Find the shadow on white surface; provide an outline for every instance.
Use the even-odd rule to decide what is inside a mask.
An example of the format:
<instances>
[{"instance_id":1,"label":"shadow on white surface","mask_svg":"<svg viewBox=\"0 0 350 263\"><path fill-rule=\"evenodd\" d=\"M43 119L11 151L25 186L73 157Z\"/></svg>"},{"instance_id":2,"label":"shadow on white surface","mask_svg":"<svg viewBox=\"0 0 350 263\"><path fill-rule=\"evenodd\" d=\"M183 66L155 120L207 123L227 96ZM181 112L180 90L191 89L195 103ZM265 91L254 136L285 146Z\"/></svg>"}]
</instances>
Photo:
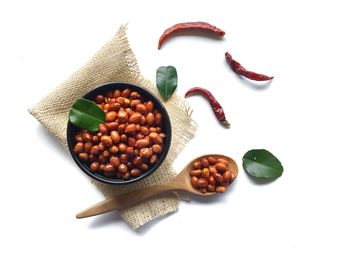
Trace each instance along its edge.
<instances>
[{"instance_id":1,"label":"shadow on white surface","mask_svg":"<svg viewBox=\"0 0 350 263\"><path fill-rule=\"evenodd\" d=\"M113 211L108 213L96 216L92 219L91 220L91 224L90 222L89 228L93 229L97 229L103 227L107 227L111 225L115 225L116 226L122 224L126 226L126 223L121 219L119 214L115 211Z\"/></svg>"},{"instance_id":2,"label":"shadow on white surface","mask_svg":"<svg viewBox=\"0 0 350 263\"><path fill-rule=\"evenodd\" d=\"M265 178L260 178L254 177L249 175L244 171L245 176L248 177L250 182L251 182L255 185L265 185L275 182L279 177L271 179Z\"/></svg>"},{"instance_id":3,"label":"shadow on white surface","mask_svg":"<svg viewBox=\"0 0 350 263\"><path fill-rule=\"evenodd\" d=\"M173 215L178 212L178 210L174 212L172 212L164 216L159 217L144 225L139 228L135 231L134 232L140 236L142 236L144 235L154 227L162 221L167 219L169 217Z\"/></svg>"},{"instance_id":4,"label":"shadow on white surface","mask_svg":"<svg viewBox=\"0 0 350 263\"><path fill-rule=\"evenodd\" d=\"M69 155L69 154L64 148L58 141L58 140L47 131L48 130L41 125L38 125L37 128L38 137L41 138L43 144L47 147L52 148L66 158L70 158Z\"/></svg>"}]
</instances>

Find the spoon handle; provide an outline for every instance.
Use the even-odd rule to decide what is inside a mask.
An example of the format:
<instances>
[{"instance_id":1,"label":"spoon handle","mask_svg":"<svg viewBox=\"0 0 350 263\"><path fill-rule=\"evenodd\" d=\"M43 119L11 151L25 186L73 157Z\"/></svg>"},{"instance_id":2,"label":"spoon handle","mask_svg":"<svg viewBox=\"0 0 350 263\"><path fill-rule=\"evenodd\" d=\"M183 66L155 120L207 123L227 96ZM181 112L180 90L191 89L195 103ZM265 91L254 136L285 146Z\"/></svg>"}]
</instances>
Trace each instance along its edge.
<instances>
[{"instance_id":1,"label":"spoon handle","mask_svg":"<svg viewBox=\"0 0 350 263\"><path fill-rule=\"evenodd\" d=\"M167 182L162 184L154 185L147 188L137 190L130 192L105 200L90 207L78 213L76 216L77 219L93 216L103 214L115 210L120 210L134 205L139 202L154 196L161 193L168 191L176 190L180 190L176 184L172 184L171 182Z\"/></svg>"}]
</instances>

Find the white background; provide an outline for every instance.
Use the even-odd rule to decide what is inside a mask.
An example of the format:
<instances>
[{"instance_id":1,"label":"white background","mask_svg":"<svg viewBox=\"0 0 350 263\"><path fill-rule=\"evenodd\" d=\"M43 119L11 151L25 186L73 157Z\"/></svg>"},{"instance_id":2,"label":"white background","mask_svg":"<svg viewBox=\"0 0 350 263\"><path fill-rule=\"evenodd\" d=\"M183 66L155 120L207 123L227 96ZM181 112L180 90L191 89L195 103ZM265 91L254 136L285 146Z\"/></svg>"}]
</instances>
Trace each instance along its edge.
<instances>
[{"instance_id":1,"label":"white background","mask_svg":"<svg viewBox=\"0 0 350 263\"><path fill-rule=\"evenodd\" d=\"M350 44L349 31L350 19L347 1L209 1L65 1L2 1L0 5L1 138L0 225L0 262L138 262L142 261L163 262L217 262L349 262L350 227L349 204L350 197L349 150L349 78ZM199 126L195 137L174 163L177 172L191 159L204 153L220 153L229 155L238 162L240 172L236 183L228 193L209 202L199 199L181 203L178 212L149 224L135 233L114 213L82 220L75 219L75 213L103 198L75 165L70 157L26 110L33 105L82 65L125 23L128 23L128 35L142 72L147 79L155 80L156 69L162 65L175 65L180 79L176 93L181 96L191 87L200 86L210 89L225 108L226 114L233 126L228 130L218 124L206 101L199 97L192 97L189 101L194 111L193 117ZM284 165L285 171L282 177L268 184L256 184L242 170L241 159L245 152L255 148L266 148L276 155ZM182 36L167 41L161 50L157 50L158 39L164 29L176 23L186 21L207 21L225 30L226 37L220 41L196 36ZM248 69L276 77L269 85L256 85L237 77L229 68L223 58L227 50Z\"/></svg>"}]
</instances>

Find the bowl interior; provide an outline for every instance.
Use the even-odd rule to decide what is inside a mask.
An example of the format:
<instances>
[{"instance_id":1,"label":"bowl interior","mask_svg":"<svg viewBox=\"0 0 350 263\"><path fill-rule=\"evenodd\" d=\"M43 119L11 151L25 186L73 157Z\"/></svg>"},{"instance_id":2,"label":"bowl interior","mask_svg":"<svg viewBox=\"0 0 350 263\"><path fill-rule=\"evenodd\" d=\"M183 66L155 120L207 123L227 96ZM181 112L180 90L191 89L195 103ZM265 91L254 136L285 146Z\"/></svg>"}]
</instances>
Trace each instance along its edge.
<instances>
[{"instance_id":1,"label":"bowl interior","mask_svg":"<svg viewBox=\"0 0 350 263\"><path fill-rule=\"evenodd\" d=\"M98 172L92 172L87 164L79 159L77 155L73 151L75 143L75 136L81 129L68 121L67 130L67 141L70 152L73 158L76 163L86 174L95 179L99 181L104 183L120 185L132 183L143 179L153 173L162 163L165 159L169 150L171 141L171 125L169 116L165 108L158 98L149 92L142 88L133 84L127 83L109 83L98 87L92 90L82 97L86 99L93 100L97 95L104 94L109 91L113 90L123 90L127 88L138 92L147 100L152 100L154 104L155 109L159 110L163 117L161 126L162 130L166 135L163 142L164 146L163 151L159 157L157 163L147 171L142 173L140 176L126 180L115 178L109 178Z\"/></svg>"}]
</instances>

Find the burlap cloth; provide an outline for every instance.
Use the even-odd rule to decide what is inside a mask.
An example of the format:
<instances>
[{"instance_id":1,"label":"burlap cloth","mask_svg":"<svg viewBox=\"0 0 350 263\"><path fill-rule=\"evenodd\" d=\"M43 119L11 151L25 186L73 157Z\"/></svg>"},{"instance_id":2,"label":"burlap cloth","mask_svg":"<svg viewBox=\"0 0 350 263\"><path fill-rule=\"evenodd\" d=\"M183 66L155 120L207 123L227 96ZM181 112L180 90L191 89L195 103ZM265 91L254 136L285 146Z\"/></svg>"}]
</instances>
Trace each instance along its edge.
<instances>
[{"instance_id":1,"label":"burlap cloth","mask_svg":"<svg viewBox=\"0 0 350 263\"><path fill-rule=\"evenodd\" d=\"M29 111L52 135L56 137L63 146L67 149L66 134L66 129L68 118L68 112L74 102L90 90L102 84L112 82L127 82L136 84L147 89L159 97L159 94L154 84L143 77L140 72L138 66L137 61L130 47L126 33L126 26L122 26L113 38L108 42L82 67L75 72L65 81L40 101L33 107ZM105 197L110 197L140 188L144 188L154 184L161 183L168 180L176 174L172 166L173 161L188 142L192 138L197 126L191 118L191 110L188 106L185 100L175 94L165 105L170 116L172 127L172 138L171 147L166 159L159 169L145 180L126 186L113 186L105 184L92 180L92 183L102 192ZM127 222L131 228L136 229L149 221L177 210L179 203L179 198L176 193L169 193L169 194L146 201L131 208L120 211L121 218Z\"/></svg>"}]
</instances>

